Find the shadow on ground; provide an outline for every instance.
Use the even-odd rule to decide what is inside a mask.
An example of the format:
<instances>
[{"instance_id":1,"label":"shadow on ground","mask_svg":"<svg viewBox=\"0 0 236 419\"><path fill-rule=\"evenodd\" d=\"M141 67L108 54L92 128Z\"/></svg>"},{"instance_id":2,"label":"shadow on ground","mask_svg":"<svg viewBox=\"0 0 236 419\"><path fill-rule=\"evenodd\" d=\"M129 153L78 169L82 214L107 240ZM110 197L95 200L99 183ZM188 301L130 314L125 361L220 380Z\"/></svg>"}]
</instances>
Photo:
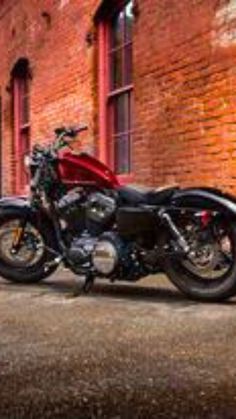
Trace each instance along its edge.
<instances>
[{"instance_id":1,"label":"shadow on ground","mask_svg":"<svg viewBox=\"0 0 236 419\"><path fill-rule=\"evenodd\" d=\"M44 293L64 294L65 296L73 298L86 296L87 297L95 297L97 296L106 298L130 300L133 301L141 301L153 303L169 303L187 306L199 304L210 304L208 303L197 302L189 299L175 288L165 279L161 276L156 278L152 278L151 283L147 280L149 286L145 286L145 281L135 283L131 284L122 282L111 283L103 281L96 282L90 292L86 294L82 291L83 281L75 277L70 274L66 275L58 274L60 275L55 275L51 278L39 283L33 285L17 284L9 282L2 282L0 285L10 292L37 291ZM235 305L236 301L232 299L219 303L211 303L211 305L215 304L226 305ZM152 284L156 282L155 286Z\"/></svg>"}]
</instances>

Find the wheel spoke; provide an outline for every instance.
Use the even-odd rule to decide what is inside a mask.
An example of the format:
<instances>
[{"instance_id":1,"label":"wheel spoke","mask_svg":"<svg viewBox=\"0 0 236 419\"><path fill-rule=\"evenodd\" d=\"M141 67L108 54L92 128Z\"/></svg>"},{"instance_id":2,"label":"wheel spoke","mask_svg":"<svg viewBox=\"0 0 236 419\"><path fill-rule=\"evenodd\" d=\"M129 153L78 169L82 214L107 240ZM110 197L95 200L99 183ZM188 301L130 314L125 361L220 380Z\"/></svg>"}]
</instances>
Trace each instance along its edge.
<instances>
[{"instance_id":1,"label":"wheel spoke","mask_svg":"<svg viewBox=\"0 0 236 419\"><path fill-rule=\"evenodd\" d=\"M44 249L43 239L39 232L29 222L22 229L22 224L21 220L11 220L1 225L0 230L0 258L4 260L6 264L7 263L12 265L17 268L18 267L28 267L32 266L39 261L42 256Z\"/></svg>"},{"instance_id":2,"label":"wheel spoke","mask_svg":"<svg viewBox=\"0 0 236 419\"><path fill-rule=\"evenodd\" d=\"M231 237L226 232L221 229L221 234L217 235L215 232L213 235L213 228L206 231L201 231L201 229L195 229L194 238L192 241L192 251L190 257L183 262L183 266L191 272L201 280L212 280L221 278L226 275L231 268L233 261Z\"/></svg>"}]
</instances>

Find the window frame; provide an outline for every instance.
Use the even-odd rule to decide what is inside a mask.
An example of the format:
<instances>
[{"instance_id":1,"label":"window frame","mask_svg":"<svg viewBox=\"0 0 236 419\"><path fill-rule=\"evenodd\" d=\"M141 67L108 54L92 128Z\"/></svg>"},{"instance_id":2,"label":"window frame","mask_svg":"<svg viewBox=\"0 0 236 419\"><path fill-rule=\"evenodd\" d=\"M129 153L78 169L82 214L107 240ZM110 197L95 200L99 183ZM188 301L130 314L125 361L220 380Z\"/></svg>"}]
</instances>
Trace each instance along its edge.
<instances>
[{"instance_id":1,"label":"window frame","mask_svg":"<svg viewBox=\"0 0 236 419\"><path fill-rule=\"evenodd\" d=\"M26 174L23 161L23 157L30 147L30 104L29 81L29 75L27 66L24 66L18 74L17 70L13 75L13 121L14 131L13 135L14 139L13 149L14 147L15 169L15 189L17 194L25 193L27 184L27 172ZM28 121L22 121L22 114L24 111L22 104L26 97L27 98L28 116ZM28 91L26 95L23 94L23 84L28 83ZM25 145L26 141L24 137L28 137L27 141L28 144L27 151Z\"/></svg>"},{"instance_id":2,"label":"window frame","mask_svg":"<svg viewBox=\"0 0 236 419\"><path fill-rule=\"evenodd\" d=\"M99 143L98 152L99 158L104 164L111 165L114 169L114 149L113 152L113 157L110 150L115 148L110 146L112 139L116 134L112 134L112 123L109 117L109 102L116 97L125 93L129 93L133 96L134 85L133 82L119 88L112 90L110 89L111 75L111 66L110 59L111 50L110 46L111 32L111 24L113 17L128 4L129 0L118 1L117 6L112 8L109 13L107 13L105 17L99 19L98 24L98 72L99 94ZM130 142L130 153L131 165L129 173L119 174L117 176L122 183L127 183L133 180L132 153L132 135L131 134ZM132 127L127 133L132 134L134 129ZM131 100L130 106L131 115L133 106ZM126 43L129 44L133 44L133 41ZM121 46L124 47L125 43Z\"/></svg>"}]
</instances>

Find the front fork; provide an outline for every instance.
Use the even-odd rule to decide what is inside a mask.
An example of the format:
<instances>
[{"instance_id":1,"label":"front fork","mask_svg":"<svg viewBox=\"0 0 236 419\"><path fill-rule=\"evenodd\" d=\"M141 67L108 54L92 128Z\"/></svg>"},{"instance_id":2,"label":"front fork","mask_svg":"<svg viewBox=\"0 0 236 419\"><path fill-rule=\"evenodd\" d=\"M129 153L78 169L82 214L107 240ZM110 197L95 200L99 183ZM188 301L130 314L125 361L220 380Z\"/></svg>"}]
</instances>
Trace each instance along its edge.
<instances>
[{"instance_id":1,"label":"front fork","mask_svg":"<svg viewBox=\"0 0 236 419\"><path fill-rule=\"evenodd\" d=\"M19 251L21 247L21 245L25 235L25 230L27 223L27 216L20 221L19 226L15 229L14 234L12 246L11 253L13 254L17 254Z\"/></svg>"}]
</instances>

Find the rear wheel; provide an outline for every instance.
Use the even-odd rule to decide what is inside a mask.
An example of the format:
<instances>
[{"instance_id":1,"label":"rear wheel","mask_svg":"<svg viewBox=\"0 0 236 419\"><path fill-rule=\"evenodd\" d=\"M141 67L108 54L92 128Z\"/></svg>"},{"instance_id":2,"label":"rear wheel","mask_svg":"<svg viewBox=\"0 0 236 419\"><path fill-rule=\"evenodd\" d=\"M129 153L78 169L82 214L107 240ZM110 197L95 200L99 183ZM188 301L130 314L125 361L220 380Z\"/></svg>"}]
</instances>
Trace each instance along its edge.
<instances>
[{"instance_id":1,"label":"rear wheel","mask_svg":"<svg viewBox=\"0 0 236 419\"><path fill-rule=\"evenodd\" d=\"M6 279L18 283L26 283L30 284L35 283L51 275L55 270L57 266L52 266L45 270L46 263L53 259L53 254L47 249L51 249L55 248L55 240L51 230L47 225L43 225L43 229L39 229L33 218L28 220L24 227L23 232L21 227L24 220L21 215L10 215L0 218L0 275ZM24 233L17 249L14 248L14 244L18 237L18 235Z\"/></svg>"},{"instance_id":2,"label":"rear wheel","mask_svg":"<svg viewBox=\"0 0 236 419\"><path fill-rule=\"evenodd\" d=\"M231 224L221 221L210 223L207 227L201 228L194 223L188 223L182 231L185 236L189 236L189 242L191 247L191 251L187 258L181 259L169 257L165 264L165 269L166 273L172 282L184 293L189 297L193 299L209 301L218 301L226 299L236 294L236 226L235 221Z\"/></svg>"}]
</instances>

